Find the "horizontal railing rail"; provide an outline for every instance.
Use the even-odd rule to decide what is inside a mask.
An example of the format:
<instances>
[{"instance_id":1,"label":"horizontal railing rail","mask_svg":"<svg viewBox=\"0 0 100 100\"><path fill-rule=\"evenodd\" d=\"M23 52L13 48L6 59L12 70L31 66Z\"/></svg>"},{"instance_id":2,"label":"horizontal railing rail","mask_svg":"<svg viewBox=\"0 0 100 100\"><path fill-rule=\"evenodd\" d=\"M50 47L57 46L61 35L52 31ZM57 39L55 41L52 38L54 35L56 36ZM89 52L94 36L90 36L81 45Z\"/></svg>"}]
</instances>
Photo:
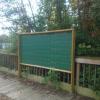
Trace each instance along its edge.
<instances>
[{"instance_id":1,"label":"horizontal railing rail","mask_svg":"<svg viewBox=\"0 0 100 100\"><path fill-rule=\"evenodd\" d=\"M93 57L77 57L75 60L76 63L87 64L93 64L100 65L100 57L95 57L97 58Z\"/></svg>"}]
</instances>

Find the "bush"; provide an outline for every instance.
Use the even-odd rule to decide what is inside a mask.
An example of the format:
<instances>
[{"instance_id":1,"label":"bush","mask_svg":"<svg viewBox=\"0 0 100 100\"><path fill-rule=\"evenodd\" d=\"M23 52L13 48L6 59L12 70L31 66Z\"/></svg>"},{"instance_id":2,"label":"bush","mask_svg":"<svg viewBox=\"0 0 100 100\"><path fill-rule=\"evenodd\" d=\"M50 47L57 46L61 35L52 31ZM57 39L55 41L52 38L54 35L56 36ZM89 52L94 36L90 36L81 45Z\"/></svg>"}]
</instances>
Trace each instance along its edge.
<instances>
[{"instance_id":1,"label":"bush","mask_svg":"<svg viewBox=\"0 0 100 100\"><path fill-rule=\"evenodd\" d=\"M77 33L76 36L76 56L93 56L100 57L100 36L92 37L86 34L81 33Z\"/></svg>"}]
</instances>

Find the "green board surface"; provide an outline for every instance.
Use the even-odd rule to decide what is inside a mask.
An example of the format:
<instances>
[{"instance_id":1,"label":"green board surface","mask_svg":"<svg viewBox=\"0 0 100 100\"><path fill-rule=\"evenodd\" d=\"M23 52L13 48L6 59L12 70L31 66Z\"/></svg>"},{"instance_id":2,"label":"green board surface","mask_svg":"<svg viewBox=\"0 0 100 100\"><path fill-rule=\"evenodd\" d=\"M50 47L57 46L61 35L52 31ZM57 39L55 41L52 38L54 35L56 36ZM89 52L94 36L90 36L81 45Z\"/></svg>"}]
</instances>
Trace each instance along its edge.
<instances>
[{"instance_id":1,"label":"green board surface","mask_svg":"<svg viewBox=\"0 0 100 100\"><path fill-rule=\"evenodd\" d=\"M69 70L70 72L71 68L71 61L72 45L72 32L59 32L57 33L52 33L42 34L38 34L28 35L30 34L24 35L20 35L20 63L22 63L36 65L42 66L50 68L54 68L64 70Z\"/></svg>"}]
</instances>

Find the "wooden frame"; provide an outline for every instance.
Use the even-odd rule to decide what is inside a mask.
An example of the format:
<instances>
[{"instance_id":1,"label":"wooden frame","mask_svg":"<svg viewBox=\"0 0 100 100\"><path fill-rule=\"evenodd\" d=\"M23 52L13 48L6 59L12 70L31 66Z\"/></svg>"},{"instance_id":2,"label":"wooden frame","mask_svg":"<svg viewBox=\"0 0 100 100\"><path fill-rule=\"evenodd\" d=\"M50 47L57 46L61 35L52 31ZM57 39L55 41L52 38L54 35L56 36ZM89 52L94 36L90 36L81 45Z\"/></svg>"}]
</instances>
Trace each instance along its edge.
<instances>
[{"instance_id":1,"label":"wooden frame","mask_svg":"<svg viewBox=\"0 0 100 100\"><path fill-rule=\"evenodd\" d=\"M69 71L61 70L60 69L50 68L44 66L34 65L30 64L20 63L20 65L26 65L24 66L34 67L46 69L57 71L69 73L71 74L73 72Z\"/></svg>"},{"instance_id":2,"label":"wooden frame","mask_svg":"<svg viewBox=\"0 0 100 100\"><path fill-rule=\"evenodd\" d=\"M27 33L22 33L20 34L19 32L19 38L18 42L19 40L18 44L20 44L20 36L23 35L35 35L42 34L40 35L45 34L55 34L57 32L61 34L60 32L70 32L71 30L72 34L72 42L71 55L71 71L66 70L68 71L52 68L49 68L42 66L35 65L35 67L39 67L49 69L56 71L66 72L71 74L71 82L72 90L73 92L75 87L74 86L74 61L75 47L75 30L73 29L64 29L62 30L57 30L51 31L41 32ZM20 63L20 51L19 53L20 49L20 45L18 45L18 60L19 58L18 62L19 60L19 65L18 70L19 74L17 75L21 76L21 70L20 65L27 65L31 67L34 66L34 65L22 63Z\"/></svg>"},{"instance_id":3,"label":"wooden frame","mask_svg":"<svg viewBox=\"0 0 100 100\"><path fill-rule=\"evenodd\" d=\"M65 29L61 30L55 30L49 31L39 32L27 33L29 32L21 33L17 33L20 35L30 35L37 34L35 35L40 34L51 34L49 33L53 34L57 32L64 32L73 31L75 29Z\"/></svg>"},{"instance_id":4,"label":"wooden frame","mask_svg":"<svg viewBox=\"0 0 100 100\"><path fill-rule=\"evenodd\" d=\"M20 37L18 35L18 77L21 77L21 72L20 59Z\"/></svg>"},{"instance_id":5,"label":"wooden frame","mask_svg":"<svg viewBox=\"0 0 100 100\"><path fill-rule=\"evenodd\" d=\"M72 58L71 62L72 60L71 71L72 71L71 78L72 91L73 92L75 92L75 74L74 76L75 72L75 46L76 36L75 38L76 33L74 28L73 27L72 34L72 57L70 58Z\"/></svg>"}]
</instances>

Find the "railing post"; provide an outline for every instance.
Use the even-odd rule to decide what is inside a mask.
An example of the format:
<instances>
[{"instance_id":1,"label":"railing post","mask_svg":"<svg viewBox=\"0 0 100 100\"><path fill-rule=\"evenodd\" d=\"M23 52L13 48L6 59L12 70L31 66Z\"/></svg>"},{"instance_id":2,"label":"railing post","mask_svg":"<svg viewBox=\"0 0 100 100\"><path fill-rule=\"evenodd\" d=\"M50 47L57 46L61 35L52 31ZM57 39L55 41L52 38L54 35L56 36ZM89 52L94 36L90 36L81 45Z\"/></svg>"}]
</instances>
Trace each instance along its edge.
<instances>
[{"instance_id":1,"label":"railing post","mask_svg":"<svg viewBox=\"0 0 100 100\"><path fill-rule=\"evenodd\" d=\"M18 46L18 77L21 77L21 72L20 59L20 38L18 34L18 44L17 42Z\"/></svg>"},{"instance_id":2,"label":"railing post","mask_svg":"<svg viewBox=\"0 0 100 100\"><path fill-rule=\"evenodd\" d=\"M79 86L80 74L80 63L76 63L76 79L75 84L76 82L75 92L77 95L77 90Z\"/></svg>"},{"instance_id":3,"label":"railing post","mask_svg":"<svg viewBox=\"0 0 100 100\"><path fill-rule=\"evenodd\" d=\"M77 63L76 66L77 71L76 72L76 87L79 86L79 82L80 70L80 63Z\"/></svg>"},{"instance_id":4,"label":"railing post","mask_svg":"<svg viewBox=\"0 0 100 100\"><path fill-rule=\"evenodd\" d=\"M72 66L71 64L72 68L71 66L71 73L72 71L71 76L71 81L72 91L74 94L75 90L75 38L76 40L75 35L76 33L74 28L73 27L72 34L72 39L73 37L72 41L73 39L72 44Z\"/></svg>"}]
</instances>

